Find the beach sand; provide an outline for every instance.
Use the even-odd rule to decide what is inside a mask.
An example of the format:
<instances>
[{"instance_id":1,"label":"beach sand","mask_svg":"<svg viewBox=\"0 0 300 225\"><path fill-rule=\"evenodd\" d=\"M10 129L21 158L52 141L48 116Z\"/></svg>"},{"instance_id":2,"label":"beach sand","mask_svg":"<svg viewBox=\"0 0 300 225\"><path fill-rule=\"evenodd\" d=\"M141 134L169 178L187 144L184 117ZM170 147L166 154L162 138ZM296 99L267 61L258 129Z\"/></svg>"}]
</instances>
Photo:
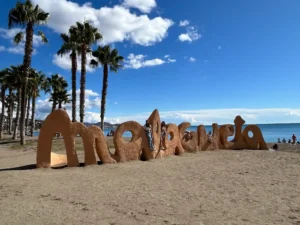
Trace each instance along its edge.
<instances>
[{"instance_id":1,"label":"beach sand","mask_svg":"<svg viewBox=\"0 0 300 225\"><path fill-rule=\"evenodd\" d=\"M31 169L35 161L36 152L34 147L27 146L23 149L12 149L8 146L1 145L0 156L0 224L17 225L32 224L30 225L102 224L115 225L120 224L137 225L146 224L157 225L161 224L172 225L187 224L194 225L242 225L246 224L265 225L279 225L300 224L300 147L280 144L279 151L254 151L250 150L236 151L215 151L199 152L195 154L186 153L181 156L172 156L167 158L149 161L138 161L108 165L99 165L75 168L53 169ZM83 151L78 151L79 158L83 161ZM57 149L56 153L65 153ZM20 167L27 165L26 170Z\"/></svg>"}]
</instances>

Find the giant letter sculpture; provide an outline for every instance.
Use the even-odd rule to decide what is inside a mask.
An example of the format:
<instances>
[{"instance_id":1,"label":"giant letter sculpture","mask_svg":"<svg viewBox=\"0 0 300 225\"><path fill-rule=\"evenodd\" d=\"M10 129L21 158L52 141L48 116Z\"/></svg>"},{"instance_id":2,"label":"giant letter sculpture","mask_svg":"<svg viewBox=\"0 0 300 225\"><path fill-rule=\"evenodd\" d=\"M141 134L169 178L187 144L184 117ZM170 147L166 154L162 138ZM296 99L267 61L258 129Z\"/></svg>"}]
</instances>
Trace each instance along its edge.
<instances>
[{"instance_id":1,"label":"giant letter sculpture","mask_svg":"<svg viewBox=\"0 0 300 225\"><path fill-rule=\"evenodd\" d=\"M76 122L72 123L67 113L63 110L56 110L49 115L45 120L44 124L41 128L38 140L37 151L37 168L49 168L51 164L51 150L52 142L54 134L58 132L62 134L64 141L66 149L67 157L67 166L72 167L79 166L79 163L75 148L75 139L74 139L77 134L81 135L83 140L85 157L85 165L97 164L97 162L94 151L95 147L98 156L103 163L114 163L115 161L110 155L104 136L100 128L93 126L88 128L82 124Z\"/></svg>"},{"instance_id":2,"label":"giant letter sculpture","mask_svg":"<svg viewBox=\"0 0 300 225\"><path fill-rule=\"evenodd\" d=\"M154 110L148 119L148 120L152 127L152 133L154 145L157 151L152 151L150 150L145 132L142 126L136 122L132 121L125 122L118 127L114 135L115 155L113 156L118 162L122 162L141 159L146 160L163 157L174 154L179 155L185 151L181 145L179 136L178 127L174 124L167 124L167 127L165 140L167 149L163 150L160 150L161 123L159 114L158 110ZM122 136L125 131L130 131L132 134L132 138L129 142L125 142L122 137ZM168 140L168 135L171 135L171 140Z\"/></svg>"},{"instance_id":3,"label":"giant letter sculpture","mask_svg":"<svg viewBox=\"0 0 300 225\"><path fill-rule=\"evenodd\" d=\"M208 139L205 128L203 125L198 126L197 132L191 132L192 138L187 141L183 138L184 133L187 128L190 127L190 123L181 123L179 126L179 130L181 137L182 146L184 147L185 151L191 152L198 151L210 150L223 149L233 150L248 149L259 149L264 150L268 149L268 147L264 140L262 133L260 129L257 125L248 125L242 132L242 127L245 122L241 117L242 116L237 116L234 121L236 129L235 136L233 140L229 142L228 139L229 136L233 136L234 132L234 126L229 124L223 125L222 124L219 128L217 124L212 124L213 130L212 140L210 142ZM248 131L250 131L253 133L253 137L249 137Z\"/></svg>"},{"instance_id":4,"label":"giant letter sculpture","mask_svg":"<svg viewBox=\"0 0 300 225\"><path fill-rule=\"evenodd\" d=\"M97 163L95 155L95 149L100 160L104 163L124 162L134 160L147 160L164 157L171 155L181 155L184 151L191 152L221 149L230 149L234 150L243 149L268 149L259 127L255 125L248 125L242 132L242 127L245 123L241 116L237 116L234 121L236 129L235 133L233 125L228 124L219 126L216 123L212 124L213 132L211 138L208 138L204 125L197 126L197 131L191 132L191 137L188 141L184 137L185 130L192 124L185 122L177 126L174 124L167 124L166 129L166 135L164 141L166 145L166 150L160 150L161 126L160 116L158 110L153 111L148 120L152 127L152 132L153 140L156 151L151 151L149 147L146 134L143 126L134 121L130 121L123 123L117 128L113 138L115 149L115 153L111 154L108 149L105 138L101 129L95 126L92 126L88 128L81 123L72 123L67 113L63 110L56 110L47 117L40 131L37 150L37 168L47 168L51 166L51 158L56 158L61 162L65 160L64 155L51 155L52 140L55 133L59 132L63 135L67 156L67 165L71 167L78 166L79 162L75 149L75 138L77 134L80 134L83 140L85 157L85 165L92 165ZM124 141L122 136L125 131L132 132L132 139L128 142ZM228 141L228 137L234 135L233 141ZM253 132L253 137L249 137L249 132Z\"/></svg>"}]
</instances>

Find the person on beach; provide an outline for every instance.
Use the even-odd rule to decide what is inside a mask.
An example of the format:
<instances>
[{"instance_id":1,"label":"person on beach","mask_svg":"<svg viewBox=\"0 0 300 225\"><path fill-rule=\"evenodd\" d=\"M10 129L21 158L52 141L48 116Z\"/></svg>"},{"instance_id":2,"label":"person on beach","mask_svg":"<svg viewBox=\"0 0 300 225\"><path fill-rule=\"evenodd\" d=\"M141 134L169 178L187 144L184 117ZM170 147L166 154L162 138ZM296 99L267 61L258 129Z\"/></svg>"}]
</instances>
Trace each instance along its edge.
<instances>
[{"instance_id":1,"label":"person on beach","mask_svg":"<svg viewBox=\"0 0 300 225\"><path fill-rule=\"evenodd\" d=\"M146 120L146 122L143 128L145 129L143 130L145 130L148 141L148 142L150 149L150 150L155 151L156 151L155 147L153 143L152 131L151 126L148 120Z\"/></svg>"},{"instance_id":2,"label":"person on beach","mask_svg":"<svg viewBox=\"0 0 300 225\"><path fill-rule=\"evenodd\" d=\"M166 130L166 125L164 121L162 121L161 124L161 131L160 146L161 150L165 150L166 148L165 144Z\"/></svg>"},{"instance_id":3,"label":"person on beach","mask_svg":"<svg viewBox=\"0 0 300 225\"><path fill-rule=\"evenodd\" d=\"M284 137L282 140L282 143L286 143L286 139Z\"/></svg>"},{"instance_id":4,"label":"person on beach","mask_svg":"<svg viewBox=\"0 0 300 225\"><path fill-rule=\"evenodd\" d=\"M278 145L276 144L273 145L273 150L277 151L278 149Z\"/></svg>"},{"instance_id":5,"label":"person on beach","mask_svg":"<svg viewBox=\"0 0 300 225\"><path fill-rule=\"evenodd\" d=\"M210 130L207 135L209 143L210 142L212 142L212 134Z\"/></svg>"},{"instance_id":6,"label":"person on beach","mask_svg":"<svg viewBox=\"0 0 300 225\"><path fill-rule=\"evenodd\" d=\"M183 135L183 139L185 139L185 141L189 141L192 137L191 133L189 132L191 131L185 131L185 134Z\"/></svg>"},{"instance_id":7,"label":"person on beach","mask_svg":"<svg viewBox=\"0 0 300 225\"><path fill-rule=\"evenodd\" d=\"M281 143L281 141L279 137L278 139L278 143Z\"/></svg>"},{"instance_id":8,"label":"person on beach","mask_svg":"<svg viewBox=\"0 0 300 225\"><path fill-rule=\"evenodd\" d=\"M294 133L292 136L292 144L295 144L296 143L296 139L297 139Z\"/></svg>"}]
</instances>

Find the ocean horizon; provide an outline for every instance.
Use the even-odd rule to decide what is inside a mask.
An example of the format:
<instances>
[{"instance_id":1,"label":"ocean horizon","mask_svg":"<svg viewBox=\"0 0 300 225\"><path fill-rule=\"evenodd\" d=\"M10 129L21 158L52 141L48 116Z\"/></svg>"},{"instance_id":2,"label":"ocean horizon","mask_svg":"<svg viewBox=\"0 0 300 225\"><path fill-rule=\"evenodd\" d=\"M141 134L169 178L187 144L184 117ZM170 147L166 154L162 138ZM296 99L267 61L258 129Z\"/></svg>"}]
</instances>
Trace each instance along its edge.
<instances>
[{"instance_id":1,"label":"ocean horizon","mask_svg":"<svg viewBox=\"0 0 300 225\"><path fill-rule=\"evenodd\" d=\"M276 142L279 137L282 140L284 137L286 140L291 139L292 135L295 134L297 138L300 134L300 123L275 123L273 124L256 124L261 130L265 141L269 143ZM189 131L196 131L199 125L195 126L191 126L185 130ZM206 132L212 131L212 126L210 125L204 125ZM105 137L113 128L106 128L105 127L104 132ZM130 137L132 136L131 132L127 131L122 135L125 137ZM39 132L34 132L34 136L38 136ZM228 138L228 140L232 140L234 136L232 136ZM245 124L242 129L244 129L247 125L251 125L249 124ZM234 128L236 127L233 124Z\"/></svg>"}]
</instances>

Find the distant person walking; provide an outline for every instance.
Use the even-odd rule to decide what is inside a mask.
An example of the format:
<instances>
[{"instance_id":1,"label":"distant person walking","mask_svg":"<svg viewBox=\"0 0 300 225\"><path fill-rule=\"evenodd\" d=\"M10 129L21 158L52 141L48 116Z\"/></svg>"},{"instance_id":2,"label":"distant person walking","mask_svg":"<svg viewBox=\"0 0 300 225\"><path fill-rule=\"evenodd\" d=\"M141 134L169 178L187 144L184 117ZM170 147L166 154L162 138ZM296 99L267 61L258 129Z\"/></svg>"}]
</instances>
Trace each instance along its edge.
<instances>
[{"instance_id":1,"label":"distant person walking","mask_svg":"<svg viewBox=\"0 0 300 225\"><path fill-rule=\"evenodd\" d=\"M295 144L297 139L294 133L292 136L292 144Z\"/></svg>"}]
</instances>

